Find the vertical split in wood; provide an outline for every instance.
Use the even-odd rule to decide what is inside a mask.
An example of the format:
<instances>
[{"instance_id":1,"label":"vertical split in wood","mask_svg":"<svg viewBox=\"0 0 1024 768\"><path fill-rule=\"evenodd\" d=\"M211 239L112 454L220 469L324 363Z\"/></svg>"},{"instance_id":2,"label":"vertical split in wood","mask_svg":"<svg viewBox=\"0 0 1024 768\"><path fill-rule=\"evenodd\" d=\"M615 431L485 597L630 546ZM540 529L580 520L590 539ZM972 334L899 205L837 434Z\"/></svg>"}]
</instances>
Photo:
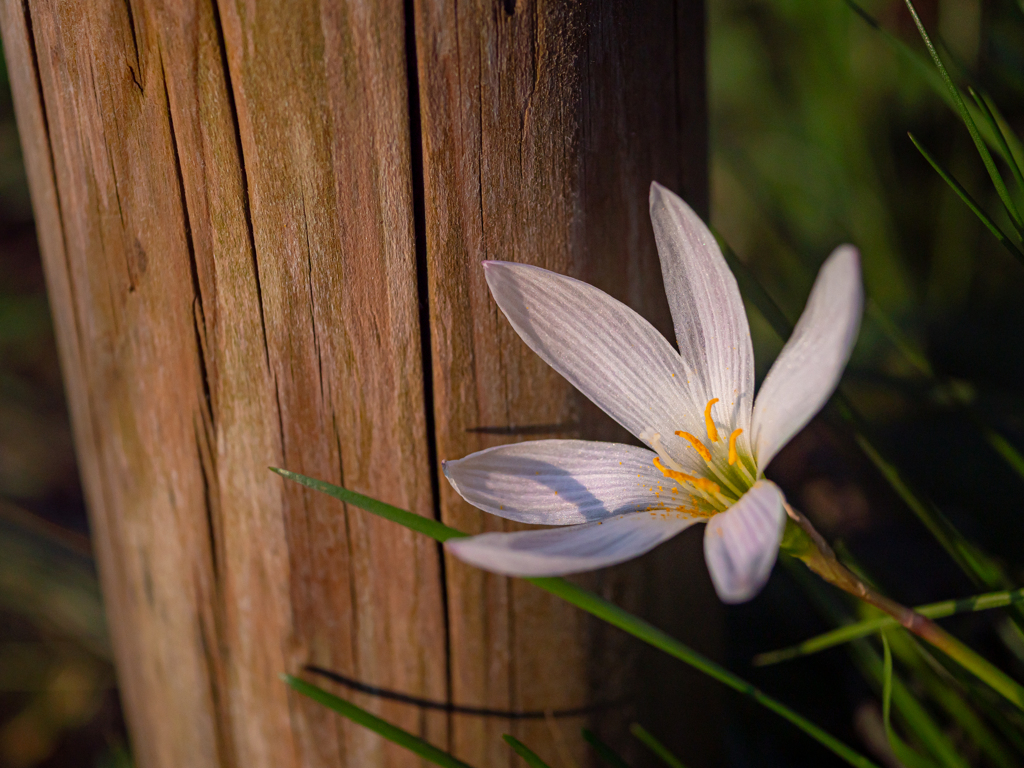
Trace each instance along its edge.
<instances>
[{"instance_id":1,"label":"vertical split in wood","mask_svg":"<svg viewBox=\"0 0 1024 768\"><path fill-rule=\"evenodd\" d=\"M687 41L702 41L702 10L696 0L660 0L637 9L623 0L558 1L337 0L269 4L230 0L0 0L0 20L125 706L140 766L391 766L419 764L404 752L287 690L277 676L314 663L373 685L436 700L514 710L576 707L635 690L626 665L609 683L609 663L623 653L621 642L530 586L443 561L434 543L278 479L265 468L274 464L344 485L473 531L503 525L464 505L437 475L436 461L510 440L541 437L621 438L616 429L518 341L488 295L479 262L486 257L530 262L595 283L670 330L645 202L653 178L702 201L706 182L703 142L703 70ZM509 729L553 756L549 726L432 712L351 693L358 703L483 767L513 764L499 735ZM593 580L610 595L634 600L647 563ZM579 719L559 725L579 759Z\"/></svg>"}]
</instances>

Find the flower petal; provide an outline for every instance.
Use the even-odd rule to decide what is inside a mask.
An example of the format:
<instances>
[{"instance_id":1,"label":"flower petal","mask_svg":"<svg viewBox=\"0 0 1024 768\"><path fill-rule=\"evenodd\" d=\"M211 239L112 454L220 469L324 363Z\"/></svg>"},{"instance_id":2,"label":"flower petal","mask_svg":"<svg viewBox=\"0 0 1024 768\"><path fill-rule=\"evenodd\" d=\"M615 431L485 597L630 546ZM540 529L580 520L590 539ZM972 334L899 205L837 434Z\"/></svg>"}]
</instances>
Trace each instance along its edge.
<instances>
[{"instance_id":1,"label":"flower petal","mask_svg":"<svg viewBox=\"0 0 1024 768\"><path fill-rule=\"evenodd\" d=\"M834 251L821 268L805 308L790 338L770 370L758 394L753 413L754 446L758 467L761 472L782 447L820 410L837 386L856 340L863 307L863 297L858 250L845 244Z\"/></svg>"},{"instance_id":2,"label":"flower petal","mask_svg":"<svg viewBox=\"0 0 1024 768\"><path fill-rule=\"evenodd\" d=\"M705 559L718 596L725 603L739 603L750 599L759 592L768 579L777 556L785 522L784 498L779 488L772 482L764 480L758 482L731 507L723 513L713 516L708 522L704 538Z\"/></svg>"},{"instance_id":3,"label":"flower petal","mask_svg":"<svg viewBox=\"0 0 1024 768\"><path fill-rule=\"evenodd\" d=\"M669 342L639 314L598 289L583 282L535 267L504 262L484 262L487 281L495 301L527 345L592 401L633 434L650 445L650 434L659 433L664 447L686 469L703 471L703 460L674 432L681 429L700 435L704 430L703 412L704 402L692 399L687 369Z\"/></svg>"},{"instance_id":4,"label":"flower petal","mask_svg":"<svg viewBox=\"0 0 1024 768\"><path fill-rule=\"evenodd\" d=\"M575 525L630 512L644 511L653 506L682 503L675 483L666 479L653 463L656 454L642 448L612 443L572 440L543 440L499 446L474 453L462 459L443 463L444 474L457 492L471 504L491 514L526 523L554 525Z\"/></svg>"},{"instance_id":5,"label":"flower petal","mask_svg":"<svg viewBox=\"0 0 1024 768\"><path fill-rule=\"evenodd\" d=\"M702 519L667 513L649 513L643 512L619 516L603 521L568 527L511 533L488 533L476 536L449 540L444 546L459 559L486 570L511 576L534 577L555 576L593 570L620 563L643 554Z\"/></svg>"},{"instance_id":6,"label":"flower petal","mask_svg":"<svg viewBox=\"0 0 1024 768\"><path fill-rule=\"evenodd\" d=\"M650 188L650 212L660 257L665 288L674 323L680 355L688 367L695 398L703 405L714 397L720 400L713 412L730 430L738 427L744 429L743 441L747 440L754 392L754 359L748 321L737 283L709 229L700 218L680 197L656 182Z\"/></svg>"}]
</instances>

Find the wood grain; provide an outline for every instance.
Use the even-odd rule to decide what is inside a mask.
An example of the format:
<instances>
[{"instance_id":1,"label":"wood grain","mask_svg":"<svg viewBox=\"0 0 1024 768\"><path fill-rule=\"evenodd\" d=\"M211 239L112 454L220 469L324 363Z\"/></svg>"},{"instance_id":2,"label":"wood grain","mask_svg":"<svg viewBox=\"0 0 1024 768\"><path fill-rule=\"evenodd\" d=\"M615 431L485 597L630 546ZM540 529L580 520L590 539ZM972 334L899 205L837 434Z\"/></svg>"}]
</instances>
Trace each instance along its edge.
<instances>
[{"instance_id":1,"label":"wood grain","mask_svg":"<svg viewBox=\"0 0 1024 768\"><path fill-rule=\"evenodd\" d=\"M621 641L529 587L442 559L435 544L278 479L265 469L272 464L328 480L475 531L496 525L457 500L432 462L524 436L618 436L612 427L518 341L487 295L478 261L489 257L528 261L596 283L669 329L646 208L647 184L657 178L702 205L706 195L701 3L660 0L636 10L622 0L451 3L446 0L307 0L278 4L243 0L0 0L0 20L126 712L140 766L405 766L418 761L284 688L278 676L312 663L377 686L435 700L516 710L577 707L638 690ZM552 759L565 752L583 762L578 720L530 724L418 710L358 693L347 696L479 766L513 765L499 733L512 729ZM636 601L650 564L612 572L594 583L617 599Z\"/></svg>"}]
</instances>

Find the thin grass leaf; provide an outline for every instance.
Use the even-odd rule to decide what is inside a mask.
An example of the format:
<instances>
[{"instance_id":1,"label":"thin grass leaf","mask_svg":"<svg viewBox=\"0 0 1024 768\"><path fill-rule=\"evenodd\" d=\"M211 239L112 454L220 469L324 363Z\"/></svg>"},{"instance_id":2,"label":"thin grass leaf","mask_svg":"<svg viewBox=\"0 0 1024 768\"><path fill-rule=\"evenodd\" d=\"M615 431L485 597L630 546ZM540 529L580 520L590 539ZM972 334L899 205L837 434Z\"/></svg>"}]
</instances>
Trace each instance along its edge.
<instances>
[{"instance_id":1,"label":"thin grass leaf","mask_svg":"<svg viewBox=\"0 0 1024 768\"><path fill-rule=\"evenodd\" d=\"M472 768L469 765L418 737L378 717L355 705L303 680L290 675L282 675L284 681L296 691L312 699L358 724L368 728L384 738L443 768Z\"/></svg>"},{"instance_id":2,"label":"thin grass leaf","mask_svg":"<svg viewBox=\"0 0 1024 768\"><path fill-rule=\"evenodd\" d=\"M844 0L854 13L879 34L882 39L898 57L911 67L921 78L954 112L958 112L956 100L946 87L945 82L929 60L916 52L899 37L888 32L879 21L853 0ZM1002 151L999 142L987 122L982 121L978 128L982 136L990 148L1001 155ZM1017 153L1021 151L1019 143L1011 134L1009 139ZM973 113L977 108L965 102L967 109ZM1013 157L1003 157L1008 163L1013 161ZM997 115L999 111L992 109Z\"/></svg>"},{"instance_id":3,"label":"thin grass leaf","mask_svg":"<svg viewBox=\"0 0 1024 768\"><path fill-rule=\"evenodd\" d=\"M630 766L613 750L591 731L585 728L582 731L583 738L589 743L598 755L601 760L612 768L630 768Z\"/></svg>"},{"instance_id":4,"label":"thin grass leaf","mask_svg":"<svg viewBox=\"0 0 1024 768\"><path fill-rule=\"evenodd\" d=\"M883 721L889 744L897 758L908 768L933 768L933 764L928 760L913 750L896 734L891 725L890 711L893 686L892 656L889 645L883 634L883 690L882 697Z\"/></svg>"},{"instance_id":5,"label":"thin grass leaf","mask_svg":"<svg viewBox=\"0 0 1024 768\"><path fill-rule=\"evenodd\" d=\"M1004 138L1009 150L1009 157L1004 158L1008 165L1018 173L1024 178L1024 149L1019 138L1011 129L1006 119L1001 113L998 107L988 94L983 91L978 91L979 96L984 100L996 127Z\"/></svg>"},{"instance_id":6,"label":"thin grass leaf","mask_svg":"<svg viewBox=\"0 0 1024 768\"><path fill-rule=\"evenodd\" d=\"M953 82L916 11L912 0L905 0L906 5L923 40L950 94L953 98L958 112L968 131L997 192L1018 233L1024 233L1024 222L1013 201L985 142L980 135L978 128L957 87Z\"/></svg>"},{"instance_id":7,"label":"thin grass leaf","mask_svg":"<svg viewBox=\"0 0 1024 768\"><path fill-rule=\"evenodd\" d=\"M637 723L632 723L630 727L631 734L646 746L664 763L671 768L686 768L686 766L673 754L655 737L649 732Z\"/></svg>"},{"instance_id":8,"label":"thin grass leaf","mask_svg":"<svg viewBox=\"0 0 1024 768\"><path fill-rule=\"evenodd\" d=\"M912 133L907 133L913 144L932 167L995 237L1015 258L1024 263L1024 254L981 208L967 190L949 173L940 164L923 146Z\"/></svg>"},{"instance_id":9,"label":"thin grass leaf","mask_svg":"<svg viewBox=\"0 0 1024 768\"><path fill-rule=\"evenodd\" d=\"M879 768L874 763L810 721L733 673L640 618L596 595L561 578L531 578L525 580L678 659L746 696L782 717L852 765L861 768ZM277 474L313 489L322 491L351 505L381 516L442 542L465 534L457 530L346 489L282 469L270 468Z\"/></svg>"},{"instance_id":10,"label":"thin grass leaf","mask_svg":"<svg viewBox=\"0 0 1024 768\"><path fill-rule=\"evenodd\" d=\"M992 428L988 427L984 431L985 438L990 445L1019 476L1024 480L1024 456L1010 443L1001 435Z\"/></svg>"},{"instance_id":11,"label":"thin grass leaf","mask_svg":"<svg viewBox=\"0 0 1024 768\"><path fill-rule=\"evenodd\" d=\"M442 543L454 538L465 537L469 535L430 518L424 517L336 485L278 468L270 467L271 471L311 489L322 492L343 502L358 507L390 521L398 523L409 529L426 535Z\"/></svg>"},{"instance_id":12,"label":"thin grass leaf","mask_svg":"<svg viewBox=\"0 0 1024 768\"><path fill-rule=\"evenodd\" d=\"M935 668L944 670L944 674L949 674L947 666L959 671L968 671L971 675L969 684L972 688L979 681L985 682L991 690L997 692L1020 709L1024 715L1024 688L1014 679L967 646L962 641L942 630L938 630L945 636L939 638L939 642L928 639L929 646L941 653L942 658L947 659L947 664L941 664L935 656ZM837 548L837 552L842 551L841 556L846 567L855 572L864 583L870 584L874 583L856 562L850 552L840 544ZM1019 603L1011 603L1015 608L1019 608Z\"/></svg>"},{"instance_id":13,"label":"thin grass leaf","mask_svg":"<svg viewBox=\"0 0 1024 768\"><path fill-rule=\"evenodd\" d=\"M977 105L983 120L989 125L990 129L997 139L998 145L1020 191L1024 191L1024 177L1014 155L1009 146L1003 128L997 120L989 100L981 95L972 87L968 85L968 92Z\"/></svg>"},{"instance_id":14,"label":"thin grass leaf","mask_svg":"<svg viewBox=\"0 0 1024 768\"><path fill-rule=\"evenodd\" d=\"M900 626L895 619L887 615L879 615L814 637L790 647L759 654L751 661L756 666L766 666L822 651L844 643L871 635L879 631ZM913 608L916 612L928 618L943 618L960 613L986 610L1024 603L1024 589L995 592L967 598L942 601Z\"/></svg>"},{"instance_id":15,"label":"thin grass leaf","mask_svg":"<svg viewBox=\"0 0 1024 768\"><path fill-rule=\"evenodd\" d=\"M551 768L542 759L520 741L510 734L504 734L502 738L513 750L517 754L525 761L530 768Z\"/></svg>"}]
</instances>

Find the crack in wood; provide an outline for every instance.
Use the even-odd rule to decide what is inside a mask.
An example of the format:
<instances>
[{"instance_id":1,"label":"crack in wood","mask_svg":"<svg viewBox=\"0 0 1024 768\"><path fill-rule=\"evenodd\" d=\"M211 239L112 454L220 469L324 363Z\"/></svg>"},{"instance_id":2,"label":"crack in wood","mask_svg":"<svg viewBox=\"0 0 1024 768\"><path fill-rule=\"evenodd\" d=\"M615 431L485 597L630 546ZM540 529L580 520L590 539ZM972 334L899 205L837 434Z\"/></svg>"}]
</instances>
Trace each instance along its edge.
<instances>
[{"instance_id":1,"label":"crack in wood","mask_svg":"<svg viewBox=\"0 0 1024 768\"><path fill-rule=\"evenodd\" d=\"M123 0L128 18L128 24L131 34L135 64L141 75L141 59L136 30L134 13L131 4L131 0ZM132 78L140 93L144 92L144 88L136 75L136 70L129 64L129 69L132 75Z\"/></svg>"},{"instance_id":2,"label":"crack in wood","mask_svg":"<svg viewBox=\"0 0 1024 768\"><path fill-rule=\"evenodd\" d=\"M440 481L435 414L429 292L423 147L414 0L405 0L405 45L412 197L413 205L413 226L418 304L427 455L433 516L441 521ZM436 544L443 618L446 672L446 697L449 701L452 696L451 632L445 557L442 545ZM450 717L448 723L448 741L452 743L452 723Z\"/></svg>"},{"instance_id":3,"label":"crack in wood","mask_svg":"<svg viewBox=\"0 0 1024 768\"><path fill-rule=\"evenodd\" d=\"M269 348L266 326L262 287L252 216L248 175L232 77L228 59L222 20L217 2L211 2L211 10L216 32L217 44L221 53L221 63L225 79L227 100L231 117L231 126L233 130L242 181L241 185L243 198L242 206L246 231L251 251L252 265L256 288L266 368L270 371Z\"/></svg>"},{"instance_id":4,"label":"crack in wood","mask_svg":"<svg viewBox=\"0 0 1024 768\"><path fill-rule=\"evenodd\" d=\"M312 276L313 269L311 255L312 255L311 244L309 237L309 224L305 193L303 188L301 195L302 210L307 260L307 278L310 301L309 307L310 323L317 360L317 372L319 383L321 401L325 406L328 402L326 397L322 361L322 352L317 329L315 292L314 292Z\"/></svg>"}]
</instances>

